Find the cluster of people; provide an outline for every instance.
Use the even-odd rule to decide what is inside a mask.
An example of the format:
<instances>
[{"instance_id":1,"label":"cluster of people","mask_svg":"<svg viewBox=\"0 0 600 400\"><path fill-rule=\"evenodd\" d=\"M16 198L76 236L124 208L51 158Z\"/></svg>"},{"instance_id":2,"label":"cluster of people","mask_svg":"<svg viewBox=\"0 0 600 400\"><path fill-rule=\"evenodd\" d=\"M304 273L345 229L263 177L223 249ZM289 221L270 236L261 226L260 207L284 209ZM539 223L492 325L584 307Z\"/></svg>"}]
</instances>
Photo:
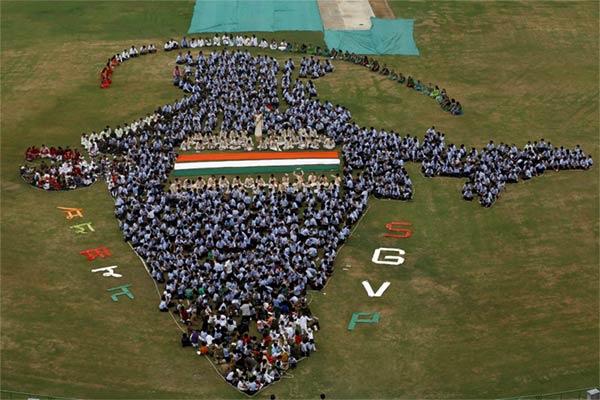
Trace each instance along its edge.
<instances>
[{"instance_id":1,"label":"cluster of people","mask_svg":"<svg viewBox=\"0 0 600 400\"><path fill-rule=\"evenodd\" d=\"M328 59L323 63L312 55L309 57L303 57L300 62L299 73L299 78L305 78L309 77L313 79L317 79L324 76L325 74L333 72L334 68Z\"/></svg>"},{"instance_id":2,"label":"cluster of people","mask_svg":"<svg viewBox=\"0 0 600 400\"><path fill-rule=\"evenodd\" d=\"M556 171L568 169L589 169L593 164L592 157L584 153L578 144L574 149L566 149L562 147L554 147L551 143L544 140L530 142L521 150L514 144L495 143L491 140L484 148L479 151L474 148L467 150L464 145L445 144L445 134L436 132L433 126L427 131L424 141L425 154L422 163L422 171L427 176L439 176L467 177L468 181L464 185L462 191L464 199L470 201L477 195L482 206L490 208L505 188L506 183L517 183L520 179L525 180L541 175L548 169Z\"/></svg>"},{"instance_id":3,"label":"cluster of people","mask_svg":"<svg viewBox=\"0 0 600 400\"><path fill-rule=\"evenodd\" d=\"M214 36L205 38L199 37L197 39L193 37L188 40L186 36L179 42L173 39L168 40L164 45L164 51L170 51L180 49L193 49L207 47L256 47L265 49L285 51L291 50L290 44L284 40L278 42L274 39L269 42L264 37L259 41L255 35L244 35L222 34L224 35L215 34Z\"/></svg>"},{"instance_id":4,"label":"cluster of people","mask_svg":"<svg viewBox=\"0 0 600 400\"><path fill-rule=\"evenodd\" d=\"M222 115L222 120L209 122L215 128L219 123L221 128L237 125L252 132L253 114L270 102L278 87L276 61L239 52L233 54L223 53L209 56L195 66L205 72L197 74L196 81L203 81L202 90L158 110L150 120L117 135L115 131L86 135L85 141L88 147L115 154L111 163L103 163L105 179L115 200L115 212L125 237L145 260L156 280L165 284L165 292L159 308L169 310L169 305L189 298L191 305L177 310L183 320L199 323L188 335L189 341L218 359L222 356L229 369L224 373L228 381L249 393L275 380L301 358L316 350L311 325L318 321L310 312L306 298L307 290L322 288L332 271L336 251L350 233L350 228L365 210L368 196L364 178L359 174L353 177L348 166L344 178L337 176L331 183L323 176L296 174L296 182L285 184L285 177L265 185L260 178L228 183L222 177L218 183L198 183L195 188L174 186L172 192L162 190L176 158L175 148L189 135L210 120L210 112ZM265 130L288 126L306 130L315 129L316 121L342 124L350 119L350 113L342 107L310 99L304 92L297 92L299 97L285 112L276 107L264 115ZM261 338L244 337L251 322L256 322ZM232 106L238 102L248 107L247 118L237 116ZM254 94L247 93L248 82L253 82ZM353 190L342 190L342 185L349 182ZM243 74L246 67L253 72Z\"/></svg>"},{"instance_id":5,"label":"cluster of people","mask_svg":"<svg viewBox=\"0 0 600 400\"><path fill-rule=\"evenodd\" d=\"M401 84L435 100L440 105L441 109L453 115L460 115L464 113L460 102L448 96L444 87L440 90L439 86L430 83L426 85L418 79L416 81L411 75L405 76L400 72L388 68L386 64L380 65L379 61L364 55L358 55L347 51L332 49L329 57L333 59L346 61L369 68L373 72L378 73L393 81L396 81Z\"/></svg>"},{"instance_id":6,"label":"cluster of people","mask_svg":"<svg viewBox=\"0 0 600 400\"><path fill-rule=\"evenodd\" d=\"M187 64L183 72L174 73L180 88L191 95L184 100L198 103L199 110L198 115L185 127L196 135L209 135L216 130L219 122L218 114L223 113L225 117L221 120L219 130L238 142L232 146L243 148L249 147L247 136L241 131L252 132L256 126L255 115L261 114L265 132L271 130L275 132L290 128L297 130L313 128L319 133L324 133L324 121L316 117L316 112L311 109L304 113L307 106L312 103L319 104L315 99L317 95L316 89L311 80L305 83L298 79L292 84L290 77L295 67L292 60L286 61L282 69L276 59L266 55L251 56L248 50L237 49L233 51L225 50L218 52L214 51L205 56L201 51L196 57L192 65ZM283 75L281 85L284 100L289 104L297 107L279 111L280 103L278 89L279 85L277 75L280 71ZM312 68L325 70L326 65L319 61L312 61ZM209 146L211 137L206 137L206 142ZM212 142L213 147L217 141L215 137ZM177 101L175 107L181 107ZM232 135L231 130L237 133Z\"/></svg>"},{"instance_id":7,"label":"cluster of people","mask_svg":"<svg viewBox=\"0 0 600 400\"><path fill-rule=\"evenodd\" d=\"M255 142L249 132L245 130L238 131L232 130L228 132L222 131L217 135L210 133L195 133L188 137L181 143L180 148L181 152L192 151L200 152L211 150L228 151L226 150L239 151L267 150L276 151L305 150L334 149L336 145L333 139L324 135L319 135L314 128L305 129L301 128L297 133L295 129L289 127L285 127L276 131L272 129L267 130L260 141Z\"/></svg>"},{"instance_id":8,"label":"cluster of people","mask_svg":"<svg viewBox=\"0 0 600 400\"><path fill-rule=\"evenodd\" d=\"M25 159L28 163L41 159L41 165L30 164L20 165L20 175L26 182L36 187L46 190L69 190L91 185L96 179L99 170L94 161L88 162L77 149L72 149L68 146L64 149L61 147L49 147L43 144L40 148L33 146L29 147L25 153Z\"/></svg>"},{"instance_id":9,"label":"cluster of people","mask_svg":"<svg viewBox=\"0 0 600 400\"><path fill-rule=\"evenodd\" d=\"M131 58L137 57L141 55L153 54L157 51L153 43L148 46L143 45L139 51L133 44L129 49L124 49L121 53L117 53L109 59L100 74L100 88L109 88L112 83L112 76L114 72L114 68Z\"/></svg>"},{"instance_id":10,"label":"cluster of people","mask_svg":"<svg viewBox=\"0 0 600 400\"><path fill-rule=\"evenodd\" d=\"M340 188L342 183L342 179L339 174L331 175L332 181L324 174L318 175L314 172L310 172L306 177L303 170L299 169L292 173L294 180L292 183L289 173L285 173L279 178L272 173L266 180L260 175L255 178L249 175L243 180L238 176L233 177L230 182L228 177L224 175L218 178L214 174L206 179L200 176L196 180L175 178L174 181L169 181L169 190L173 193L184 192L190 190L211 190L219 188L223 190L225 195L230 196L233 188L242 189L252 192L256 190L266 190L273 191L283 194L288 193L288 191L301 191L308 189L316 193L321 189Z\"/></svg>"},{"instance_id":11,"label":"cluster of people","mask_svg":"<svg viewBox=\"0 0 600 400\"><path fill-rule=\"evenodd\" d=\"M82 136L82 145L98 158L96 164L115 200L115 213L124 236L146 263L153 278L165 286L158 310L177 314L187 330L180 342L198 349L199 354L210 355L221 365L226 381L250 395L277 380L302 358L317 350L314 336L319 320L310 310L307 291L322 289L333 272L336 254L366 209L369 196L405 200L413 199L412 183L404 166L405 161L421 162L426 176L448 175L466 177L472 194L477 194L485 207L503 189L497 184L510 181L510 171L523 179L529 170L539 174L542 168L589 168L592 160L579 149L567 150L539 141L520 150L504 145L469 153L461 146L445 145L445 136L431 127L423 140L383 129L360 127L346 108L311 96L309 85L293 77L294 66L290 59L281 66L275 58L251 55L245 48L198 55L183 77L190 93L134 123ZM252 131L262 145L262 131L275 133L274 137L297 134L325 136L330 144L340 145L344 163L341 173L330 178L296 171L292 177L211 177L169 181L179 147L195 135L214 135L213 143L236 139L242 147ZM287 107L280 107L279 89ZM112 159L98 153L112 153Z\"/></svg>"},{"instance_id":12,"label":"cluster of people","mask_svg":"<svg viewBox=\"0 0 600 400\"><path fill-rule=\"evenodd\" d=\"M268 40L263 38L259 41L255 35L244 35L238 34L236 35L223 33L223 35L215 34L214 36L206 37L191 38L183 37L180 42L174 39L170 39L164 43L164 50L168 51L191 48L192 49L207 47L255 47L267 50L275 50L327 57L331 54L326 47L322 48L318 46L315 47L311 44L300 43L302 44L288 42L284 39L278 41L274 39Z\"/></svg>"},{"instance_id":13,"label":"cluster of people","mask_svg":"<svg viewBox=\"0 0 600 400\"><path fill-rule=\"evenodd\" d=\"M325 135L318 134L317 130L313 128L306 129L301 128L297 131L291 127L276 131L269 129L261 142L257 146L257 150L286 151L298 149L301 150L315 150L324 149L331 150L335 148L336 144L333 139Z\"/></svg>"}]
</instances>

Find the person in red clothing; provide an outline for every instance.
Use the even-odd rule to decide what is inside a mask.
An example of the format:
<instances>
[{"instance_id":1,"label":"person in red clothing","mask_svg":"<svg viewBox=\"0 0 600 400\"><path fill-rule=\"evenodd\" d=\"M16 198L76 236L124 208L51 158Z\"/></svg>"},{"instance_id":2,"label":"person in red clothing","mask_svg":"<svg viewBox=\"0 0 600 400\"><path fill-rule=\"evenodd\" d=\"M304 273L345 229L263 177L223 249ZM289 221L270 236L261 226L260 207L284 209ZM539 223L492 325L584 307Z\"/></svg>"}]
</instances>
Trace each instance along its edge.
<instances>
[{"instance_id":1,"label":"person in red clothing","mask_svg":"<svg viewBox=\"0 0 600 400\"><path fill-rule=\"evenodd\" d=\"M267 348L269 347L272 340L271 336L270 336L267 332L263 338L263 347Z\"/></svg>"},{"instance_id":2,"label":"person in red clothing","mask_svg":"<svg viewBox=\"0 0 600 400\"><path fill-rule=\"evenodd\" d=\"M63 160L71 160L73 157L73 151L67 146L63 154Z\"/></svg>"},{"instance_id":3,"label":"person in red clothing","mask_svg":"<svg viewBox=\"0 0 600 400\"><path fill-rule=\"evenodd\" d=\"M25 157L26 161L32 161L39 158L40 156L40 150L34 146L28 148L25 154Z\"/></svg>"},{"instance_id":4,"label":"person in red clothing","mask_svg":"<svg viewBox=\"0 0 600 400\"><path fill-rule=\"evenodd\" d=\"M33 159L41 158L40 157L40 149L39 149L35 146L33 146L31 150L31 152Z\"/></svg>"},{"instance_id":5,"label":"person in red clothing","mask_svg":"<svg viewBox=\"0 0 600 400\"><path fill-rule=\"evenodd\" d=\"M43 158L51 158L53 157L52 152L52 148L49 149L45 144L42 144L42 145L39 152L39 156Z\"/></svg>"},{"instance_id":6,"label":"person in red clothing","mask_svg":"<svg viewBox=\"0 0 600 400\"><path fill-rule=\"evenodd\" d=\"M102 71L100 75L101 83L100 87L103 88L109 88L112 81L109 76L107 68L105 66Z\"/></svg>"}]
</instances>

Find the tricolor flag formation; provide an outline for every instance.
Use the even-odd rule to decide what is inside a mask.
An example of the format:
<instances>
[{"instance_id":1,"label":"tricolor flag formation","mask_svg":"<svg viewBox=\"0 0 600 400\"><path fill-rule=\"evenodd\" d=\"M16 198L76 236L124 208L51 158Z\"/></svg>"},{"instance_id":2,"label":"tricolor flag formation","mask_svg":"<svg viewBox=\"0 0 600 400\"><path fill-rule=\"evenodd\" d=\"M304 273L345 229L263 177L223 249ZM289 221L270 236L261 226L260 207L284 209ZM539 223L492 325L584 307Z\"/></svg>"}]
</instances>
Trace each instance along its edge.
<instances>
[{"instance_id":1,"label":"tricolor flag formation","mask_svg":"<svg viewBox=\"0 0 600 400\"><path fill-rule=\"evenodd\" d=\"M313 152L257 152L180 155L177 159L174 169L174 176L225 175L234 175L283 172L291 172L299 168L305 171L325 172L339 170L340 161L338 153L334 151L315 151Z\"/></svg>"}]
</instances>

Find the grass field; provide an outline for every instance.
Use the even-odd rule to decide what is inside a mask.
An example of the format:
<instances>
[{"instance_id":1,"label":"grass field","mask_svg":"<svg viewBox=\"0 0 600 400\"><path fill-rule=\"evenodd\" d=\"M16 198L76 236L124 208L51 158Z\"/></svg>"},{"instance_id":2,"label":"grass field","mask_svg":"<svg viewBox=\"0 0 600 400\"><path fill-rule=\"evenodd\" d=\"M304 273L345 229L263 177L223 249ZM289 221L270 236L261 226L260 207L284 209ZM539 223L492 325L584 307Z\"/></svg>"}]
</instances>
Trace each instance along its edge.
<instances>
[{"instance_id":1,"label":"grass field","mask_svg":"<svg viewBox=\"0 0 600 400\"><path fill-rule=\"evenodd\" d=\"M599 165L590 170L549 173L526 183L511 184L491 210L461 200L462 179L424 178L415 164L407 165L416 192L413 202L371 201L370 208L336 261L337 270L324 293L314 293L311 306L323 324L317 338L320 351L301 363L293 376L260 393L257 398L317 398L322 391L332 398L495 398L591 387L599 384ZM18 168L29 145L78 145L81 133L133 120L182 95L169 83L175 55L162 53L117 67L110 90L98 90L98 74L107 57L124 48L186 35L194 2L39 2L1 1L1 10L1 299L1 389L83 398L240 398L202 358L179 346L180 333L169 316L158 312L156 289L136 256L123 241L106 186L100 183L76 192L48 193L32 188L19 179ZM599 6L597 2L389 2L397 18L415 18L415 37L421 57L378 57L406 75L442 85L464 105L465 115L455 118L439 110L429 99L353 65L336 62L336 72L316 82L321 98L348 106L359 123L421 136L431 124L445 132L448 142L480 147L491 139L520 145L542 137L556 145L580 146L599 163ZM136 299L112 303L106 290L114 285L88 270L100 266L117 264ZM97 232L76 236L58 206L84 207L85 221L92 221ZM400 247L406 251L406 263L399 267L375 265L369 260L377 247ZM385 223L397 220L412 222L414 235L404 240L385 238ZM356 311L380 312L380 323L346 330L351 314ZM108 246L113 256L101 265L86 261L78 252L89 248ZM385 280L392 284L381 298L368 299L360 282L367 278L375 289ZM320 34L278 33L264 36L316 42Z\"/></svg>"}]
</instances>

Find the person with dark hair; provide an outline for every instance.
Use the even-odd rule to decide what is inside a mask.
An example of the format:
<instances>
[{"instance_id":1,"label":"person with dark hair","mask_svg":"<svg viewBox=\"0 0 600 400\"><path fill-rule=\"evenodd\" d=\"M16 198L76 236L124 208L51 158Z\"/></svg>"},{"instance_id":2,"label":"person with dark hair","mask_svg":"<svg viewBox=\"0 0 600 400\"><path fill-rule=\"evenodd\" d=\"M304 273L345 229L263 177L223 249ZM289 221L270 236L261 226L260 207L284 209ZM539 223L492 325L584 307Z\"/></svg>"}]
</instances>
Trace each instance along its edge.
<instances>
[{"instance_id":1,"label":"person with dark hair","mask_svg":"<svg viewBox=\"0 0 600 400\"><path fill-rule=\"evenodd\" d=\"M192 344L186 332L182 334L181 343L182 347L188 347L192 346Z\"/></svg>"}]
</instances>

